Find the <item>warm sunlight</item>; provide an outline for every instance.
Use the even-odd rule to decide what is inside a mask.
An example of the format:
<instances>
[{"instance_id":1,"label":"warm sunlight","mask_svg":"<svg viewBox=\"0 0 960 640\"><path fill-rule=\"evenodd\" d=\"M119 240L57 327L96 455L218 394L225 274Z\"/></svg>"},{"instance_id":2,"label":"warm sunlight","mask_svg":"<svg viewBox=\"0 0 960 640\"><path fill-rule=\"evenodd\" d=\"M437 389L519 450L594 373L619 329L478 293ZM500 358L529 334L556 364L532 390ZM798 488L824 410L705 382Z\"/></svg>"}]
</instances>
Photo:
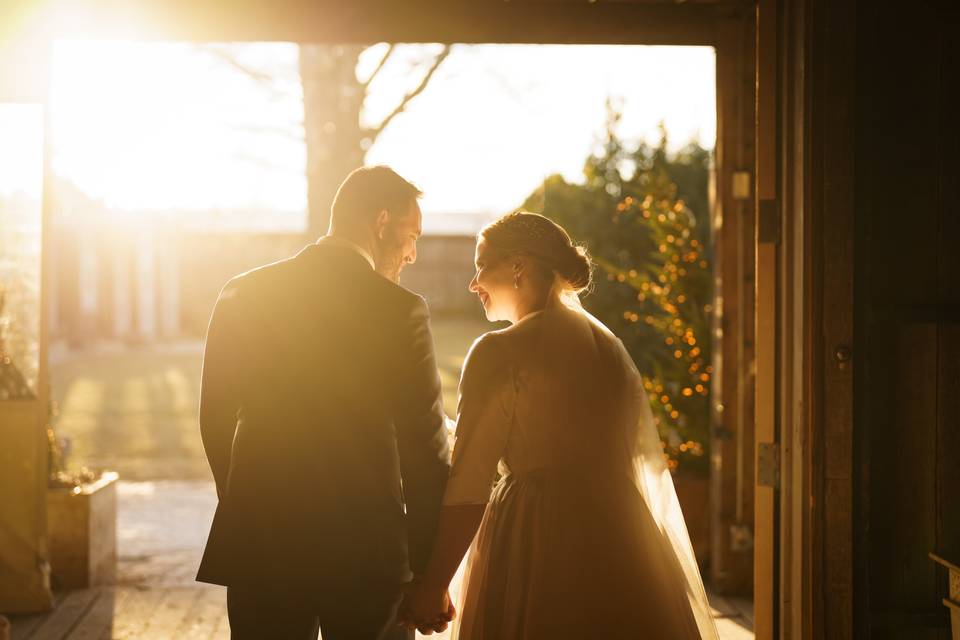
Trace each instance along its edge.
<instances>
[{"instance_id":1,"label":"warm sunlight","mask_svg":"<svg viewBox=\"0 0 960 640\"><path fill-rule=\"evenodd\" d=\"M291 44L207 45L83 41L63 41L55 47L51 99L56 171L89 195L124 211L184 209L256 209L277 212L285 219L302 220L306 197L302 94L297 71L297 47ZM425 212L500 212L518 205L546 174L558 172L575 181L580 175L584 154L593 147L604 120L604 102L609 96L622 106L621 134L626 138L657 139L656 122L664 120L675 148L694 138L711 148L715 137L713 49L703 47L455 46L427 89L396 118L369 151L368 162L387 162L411 177L425 190ZM410 71L438 45L401 45L372 84L364 102L363 119L370 124L382 119L411 86ZM373 72L387 45L378 45L363 52L356 72L361 79Z\"/></svg>"},{"instance_id":2,"label":"warm sunlight","mask_svg":"<svg viewBox=\"0 0 960 640\"><path fill-rule=\"evenodd\" d=\"M7 195L20 191L34 198L39 196L42 184L43 138L43 127L44 123L42 106L33 104L0 104L0 140L4 141L0 147L0 194Z\"/></svg>"},{"instance_id":3,"label":"warm sunlight","mask_svg":"<svg viewBox=\"0 0 960 640\"><path fill-rule=\"evenodd\" d=\"M960 637L960 250L959 1L942 0L0 0L0 640L336 639L417 640L609 639L754 640Z\"/></svg>"},{"instance_id":4,"label":"warm sunlight","mask_svg":"<svg viewBox=\"0 0 960 640\"><path fill-rule=\"evenodd\" d=\"M258 135L254 127L270 128L287 122L302 122L302 109L297 100L297 86L292 86L289 100L280 103L195 45L100 42L63 42L55 48L52 88L52 114L56 172L70 179L91 196L102 198L112 207L131 210L261 207L302 212L305 203L304 146L283 138ZM263 61L295 64L296 50L292 45L249 45L244 52Z\"/></svg>"},{"instance_id":5,"label":"warm sunlight","mask_svg":"<svg viewBox=\"0 0 960 640\"><path fill-rule=\"evenodd\" d=\"M45 285L50 292L45 335L54 423L47 432L51 485L66 492L97 484L116 496L103 567L133 585L189 587L170 615L219 638L230 629L279 622L241 603L240 573L291 586L284 567L304 566L299 539L322 555L344 543L320 576L424 574L397 611L377 604L377 615L418 627L450 613L447 588L465 613L454 623L462 634L516 616L514 598L477 610L487 572L526 584L535 575L559 585L566 570L628 585L604 596L619 614L603 623L607 632L646 624L651 612L633 606L633 593L653 579L664 588L662 605L685 607L667 626L670 637L715 637L716 597L700 584L708 552L712 276L711 231L716 55L712 47L526 45L215 43L58 40L53 47L47 107L33 106L33 124L17 110L7 111L0 130L30 150L0 159L9 184L0 186L0 209L29 201L28 221L47 223ZM572 557L562 536L536 543L565 562L538 559L497 532L467 558L488 502L506 500L499 532L524 531L528 517L587 540ZM515 404L535 419L518 426L541 450L508 452L515 476L497 458L512 446L509 429L481 407ZM532 319L533 331L476 364L478 337ZM545 376L532 396L509 380L523 352ZM42 168L45 114L51 162L42 216L40 187L17 163ZM544 481L563 509L544 512L526 489ZM546 459L554 470L582 469L590 483L535 475ZM493 254L530 261L521 269L476 253L481 228ZM250 434L266 434L237 465L222 464ZM28 270L20 266L3 293L20 308L41 309L13 296ZM495 477L498 488L519 482L522 505L489 493ZM453 444L475 448L462 472L449 457ZM560 626L581 635L599 623L573 615ZM498 370L496 377L470 388L470 366ZM120 632L134 621L121 601L110 620ZM528 614L546 629L557 623L551 607ZM265 503L242 487L281 486ZM598 438L593 419L602 415L617 438ZM66 563L53 552L53 577L67 585ZM507 550L521 554L480 571L477 558L507 558ZM163 536L163 519L187 523L176 535ZM17 335L0 327L0 346L11 352ZM320 417L299 413L315 400L328 404ZM486 440L466 446L472 420ZM335 616L368 625L366 617L339 610ZM638 443L625 456L607 441ZM283 395L289 396L289 420L278 416ZM594 480L608 496L599 512ZM422 536L440 518L436 540ZM188 623L202 607L211 617Z\"/></svg>"}]
</instances>

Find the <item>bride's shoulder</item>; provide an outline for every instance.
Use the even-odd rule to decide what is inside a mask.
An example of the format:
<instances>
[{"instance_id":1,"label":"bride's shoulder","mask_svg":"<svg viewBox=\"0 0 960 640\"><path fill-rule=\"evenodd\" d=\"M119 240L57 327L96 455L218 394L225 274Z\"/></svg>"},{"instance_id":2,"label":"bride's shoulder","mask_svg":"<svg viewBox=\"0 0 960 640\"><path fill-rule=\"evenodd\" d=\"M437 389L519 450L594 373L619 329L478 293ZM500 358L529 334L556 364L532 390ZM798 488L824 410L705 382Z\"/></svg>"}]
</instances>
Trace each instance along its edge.
<instances>
[{"instance_id":1,"label":"bride's shoulder","mask_svg":"<svg viewBox=\"0 0 960 640\"><path fill-rule=\"evenodd\" d=\"M502 330L494 330L485 333L476 338L469 349L466 360L487 359L498 356L505 341Z\"/></svg>"},{"instance_id":2,"label":"bride's shoulder","mask_svg":"<svg viewBox=\"0 0 960 640\"><path fill-rule=\"evenodd\" d=\"M508 361L513 340L509 328L490 331L479 336L473 343L469 350L464 363L464 369L497 368Z\"/></svg>"}]
</instances>

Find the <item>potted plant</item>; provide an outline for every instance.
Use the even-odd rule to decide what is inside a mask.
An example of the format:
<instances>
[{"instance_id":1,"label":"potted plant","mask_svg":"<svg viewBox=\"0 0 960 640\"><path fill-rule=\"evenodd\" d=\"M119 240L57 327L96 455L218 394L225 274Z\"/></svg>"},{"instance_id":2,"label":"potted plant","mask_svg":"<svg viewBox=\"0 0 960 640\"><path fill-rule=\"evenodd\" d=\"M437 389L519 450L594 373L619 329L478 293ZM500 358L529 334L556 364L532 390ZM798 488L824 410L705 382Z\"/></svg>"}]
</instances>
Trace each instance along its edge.
<instances>
[{"instance_id":1,"label":"potted plant","mask_svg":"<svg viewBox=\"0 0 960 640\"><path fill-rule=\"evenodd\" d=\"M50 474L47 500L48 538L53 586L60 588L83 588L112 582L115 578L117 561L116 532L117 500L116 493L117 473L110 471L96 472L84 467L75 472L67 472L64 467L62 450L51 427L47 429L50 457Z\"/></svg>"}]
</instances>

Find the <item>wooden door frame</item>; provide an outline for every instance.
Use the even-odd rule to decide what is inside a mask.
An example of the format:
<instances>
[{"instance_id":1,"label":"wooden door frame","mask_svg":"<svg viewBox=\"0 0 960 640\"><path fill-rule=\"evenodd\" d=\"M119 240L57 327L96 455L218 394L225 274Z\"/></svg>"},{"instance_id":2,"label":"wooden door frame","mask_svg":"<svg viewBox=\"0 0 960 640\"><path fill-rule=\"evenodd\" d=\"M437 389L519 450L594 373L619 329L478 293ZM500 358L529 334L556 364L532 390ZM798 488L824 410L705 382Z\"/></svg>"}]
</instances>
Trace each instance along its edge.
<instances>
[{"instance_id":1,"label":"wooden door frame","mask_svg":"<svg viewBox=\"0 0 960 640\"><path fill-rule=\"evenodd\" d=\"M715 295L713 333L716 339L713 353L713 436L711 442L711 582L718 593L752 594L755 543L754 518L754 323L754 280L755 170L754 166L755 106L755 30L753 11L729 15L718 21L716 50L717 102L716 193L712 226Z\"/></svg>"},{"instance_id":2,"label":"wooden door frame","mask_svg":"<svg viewBox=\"0 0 960 640\"><path fill-rule=\"evenodd\" d=\"M758 353L771 349L766 358L758 357L758 434L774 434L780 457L779 530L772 539L781 550L774 569L779 590L772 617L757 623L758 634L799 639L854 637L854 517L857 507L854 486L853 412L854 329L854 170L855 8L853 0L758 0L758 196L770 217L758 224ZM774 235L762 238L764 227Z\"/></svg>"},{"instance_id":3,"label":"wooden door frame","mask_svg":"<svg viewBox=\"0 0 960 640\"><path fill-rule=\"evenodd\" d=\"M724 335L722 375L714 377L715 448L723 450L724 466L710 465L721 497L714 517L715 569L719 568L729 580L721 588L737 592L750 577L752 559L731 555L731 525L753 520L754 373L753 368L753 243L756 214L754 198L758 173L753 159L754 61L754 4L752 0L679 3L617 2L497 2L434 0L409 0L403 3L387 0L252 0L239 6L225 0L74 0L68 16L56 16L58 4L53 1L38 4L37 14L49 16L56 28L45 36L77 36L149 40L266 41L527 43L588 44L697 45L714 47L717 54L717 154L715 202L720 224L715 235L723 251L716 254L715 268L724 275L723 317L717 327ZM735 172L748 183L748 195L732 193ZM0 24L6 17L0 8Z\"/></svg>"},{"instance_id":4,"label":"wooden door frame","mask_svg":"<svg viewBox=\"0 0 960 640\"><path fill-rule=\"evenodd\" d=\"M49 77L50 48L48 43L34 39L12 39L0 42L0 51L10 64L0 64L0 104L16 104L35 105L42 110L42 167L42 181L39 216L40 230L38 336L38 369L34 398L0 401L0 439L9 436L3 462L6 472L3 484L15 487L16 494L10 504L17 506L11 519L25 537L19 547L35 557L11 558L11 569L0 588L0 596L8 613L48 610L52 605L47 543L46 492L48 484L48 446L46 432L50 411L50 392L48 366L48 336L50 265L50 198L51 182L47 92L47 83L42 80Z\"/></svg>"},{"instance_id":5,"label":"wooden door frame","mask_svg":"<svg viewBox=\"0 0 960 640\"><path fill-rule=\"evenodd\" d=\"M856 362L854 330L855 226L855 166L856 8L854 0L807 0L810 24L805 34L809 49L804 57L810 69L805 88L810 92L806 102L809 112L807 136L810 152L806 163L809 173L804 181L809 203L809 276L812 281L809 312L810 356L809 376L811 505L810 540L810 587L812 632L815 637L845 639L854 637L854 517L857 507L854 486L854 373Z\"/></svg>"}]
</instances>

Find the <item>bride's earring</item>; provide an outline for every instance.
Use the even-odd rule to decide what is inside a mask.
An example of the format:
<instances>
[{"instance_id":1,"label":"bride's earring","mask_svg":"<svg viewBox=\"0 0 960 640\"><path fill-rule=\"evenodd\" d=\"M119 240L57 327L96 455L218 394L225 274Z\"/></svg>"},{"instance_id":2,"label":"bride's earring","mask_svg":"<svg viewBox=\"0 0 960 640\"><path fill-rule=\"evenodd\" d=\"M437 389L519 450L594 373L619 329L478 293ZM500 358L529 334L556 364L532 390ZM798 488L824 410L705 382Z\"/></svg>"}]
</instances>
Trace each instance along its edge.
<instances>
[{"instance_id":1,"label":"bride's earring","mask_svg":"<svg viewBox=\"0 0 960 640\"><path fill-rule=\"evenodd\" d=\"M519 285L520 277L519 273L516 273L515 276L514 283L514 287L515 289L519 289Z\"/></svg>"}]
</instances>

